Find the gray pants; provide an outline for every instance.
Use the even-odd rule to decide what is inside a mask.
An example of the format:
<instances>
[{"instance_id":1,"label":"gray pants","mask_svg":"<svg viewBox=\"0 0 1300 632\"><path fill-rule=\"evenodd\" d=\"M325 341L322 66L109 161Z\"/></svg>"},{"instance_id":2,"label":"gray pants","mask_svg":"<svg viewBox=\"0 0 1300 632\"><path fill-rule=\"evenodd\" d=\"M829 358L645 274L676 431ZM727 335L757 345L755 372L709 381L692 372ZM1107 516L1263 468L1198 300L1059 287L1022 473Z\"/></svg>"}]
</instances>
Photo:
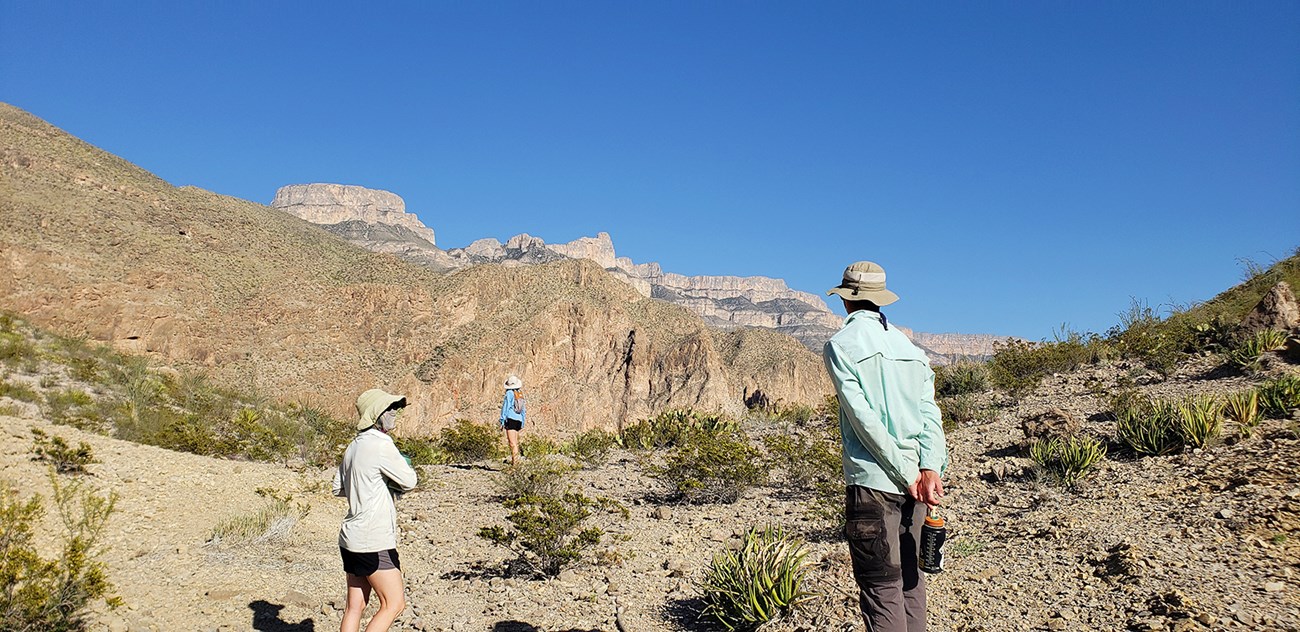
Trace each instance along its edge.
<instances>
[{"instance_id":1,"label":"gray pants","mask_svg":"<svg viewBox=\"0 0 1300 632\"><path fill-rule=\"evenodd\" d=\"M846 491L846 516L845 535L849 545L855 579L859 588L860 607L867 632L924 632L926 625L925 577L918 566L921 527L927 511L926 505L906 496L858 486L847 486Z\"/></svg>"}]
</instances>

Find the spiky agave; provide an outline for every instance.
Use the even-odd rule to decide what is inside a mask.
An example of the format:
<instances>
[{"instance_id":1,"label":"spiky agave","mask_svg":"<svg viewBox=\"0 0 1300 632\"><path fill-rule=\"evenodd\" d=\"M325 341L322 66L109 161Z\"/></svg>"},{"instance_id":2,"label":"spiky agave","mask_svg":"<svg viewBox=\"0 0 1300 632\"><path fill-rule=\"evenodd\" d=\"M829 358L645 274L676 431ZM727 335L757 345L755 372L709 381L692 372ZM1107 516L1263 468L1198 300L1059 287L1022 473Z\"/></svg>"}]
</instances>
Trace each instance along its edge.
<instances>
[{"instance_id":1,"label":"spiky agave","mask_svg":"<svg viewBox=\"0 0 1300 632\"><path fill-rule=\"evenodd\" d=\"M716 555L699 584L704 596L705 606L700 616L711 618L730 630L752 630L786 612L811 596L801 588L807 569L805 562L806 551L801 540L787 536L781 529L768 526L762 529L754 528L746 532L741 550L723 552Z\"/></svg>"}]
</instances>

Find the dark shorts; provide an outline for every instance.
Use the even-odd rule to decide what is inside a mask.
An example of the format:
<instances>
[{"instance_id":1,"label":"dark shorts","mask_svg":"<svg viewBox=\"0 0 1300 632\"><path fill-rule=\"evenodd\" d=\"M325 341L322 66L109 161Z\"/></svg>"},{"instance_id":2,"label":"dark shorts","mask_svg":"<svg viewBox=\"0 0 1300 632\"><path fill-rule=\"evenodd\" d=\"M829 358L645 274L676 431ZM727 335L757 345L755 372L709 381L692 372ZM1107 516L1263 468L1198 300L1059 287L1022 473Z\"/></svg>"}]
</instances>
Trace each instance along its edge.
<instances>
[{"instance_id":1,"label":"dark shorts","mask_svg":"<svg viewBox=\"0 0 1300 632\"><path fill-rule=\"evenodd\" d=\"M504 430L510 430L521 431L523 423L521 420L517 420L507 419L504 424Z\"/></svg>"},{"instance_id":2,"label":"dark shorts","mask_svg":"<svg viewBox=\"0 0 1300 632\"><path fill-rule=\"evenodd\" d=\"M396 549L390 549L385 551L361 553L357 553L340 548L345 573L362 577L366 577L379 570L396 569L400 570L400 559Z\"/></svg>"}]
</instances>

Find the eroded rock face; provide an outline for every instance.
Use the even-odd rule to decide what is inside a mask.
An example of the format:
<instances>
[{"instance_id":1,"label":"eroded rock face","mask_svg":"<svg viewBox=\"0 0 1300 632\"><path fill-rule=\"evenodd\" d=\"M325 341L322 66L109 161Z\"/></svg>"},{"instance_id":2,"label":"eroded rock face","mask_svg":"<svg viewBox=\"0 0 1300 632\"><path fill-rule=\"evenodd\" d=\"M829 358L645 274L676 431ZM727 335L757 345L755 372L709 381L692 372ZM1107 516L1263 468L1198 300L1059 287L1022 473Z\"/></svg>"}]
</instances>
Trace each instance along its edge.
<instances>
[{"instance_id":1,"label":"eroded rock face","mask_svg":"<svg viewBox=\"0 0 1300 632\"><path fill-rule=\"evenodd\" d=\"M350 185L318 183L285 186L278 189L270 206L290 213L310 222L325 225L333 225L352 221L402 227L408 230L431 247L435 245L435 233L421 222L416 215L405 212L405 204L401 197L391 192Z\"/></svg>"},{"instance_id":2,"label":"eroded rock face","mask_svg":"<svg viewBox=\"0 0 1300 632\"><path fill-rule=\"evenodd\" d=\"M1288 283L1282 281L1273 287L1245 318L1242 323L1243 329L1251 333L1267 329L1290 331L1300 326L1300 307L1293 292Z\"/></svg>"}]
</instances>

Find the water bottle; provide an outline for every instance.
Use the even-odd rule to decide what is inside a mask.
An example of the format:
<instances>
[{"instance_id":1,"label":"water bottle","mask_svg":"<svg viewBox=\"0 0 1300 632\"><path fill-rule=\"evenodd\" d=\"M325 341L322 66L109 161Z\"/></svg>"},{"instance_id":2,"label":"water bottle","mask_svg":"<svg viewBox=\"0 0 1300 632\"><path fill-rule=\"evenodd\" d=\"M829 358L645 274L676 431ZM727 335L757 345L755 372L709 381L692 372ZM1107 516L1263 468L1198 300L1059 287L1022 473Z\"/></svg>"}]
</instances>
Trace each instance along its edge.
<instances>
[{"instance_id":1,"label":"water bottle","mask_svg":"<svg viewBox=\"0 0 1300 632\"><path fill-rule=\"evenodd\" d=\"M942 546L946 538L946 528L944 519L938 516L933 507L925 519L921 532L920 552L918 565L924 572L934 574L943 571L943 559Z\"/></svg>"}]
</instances>

